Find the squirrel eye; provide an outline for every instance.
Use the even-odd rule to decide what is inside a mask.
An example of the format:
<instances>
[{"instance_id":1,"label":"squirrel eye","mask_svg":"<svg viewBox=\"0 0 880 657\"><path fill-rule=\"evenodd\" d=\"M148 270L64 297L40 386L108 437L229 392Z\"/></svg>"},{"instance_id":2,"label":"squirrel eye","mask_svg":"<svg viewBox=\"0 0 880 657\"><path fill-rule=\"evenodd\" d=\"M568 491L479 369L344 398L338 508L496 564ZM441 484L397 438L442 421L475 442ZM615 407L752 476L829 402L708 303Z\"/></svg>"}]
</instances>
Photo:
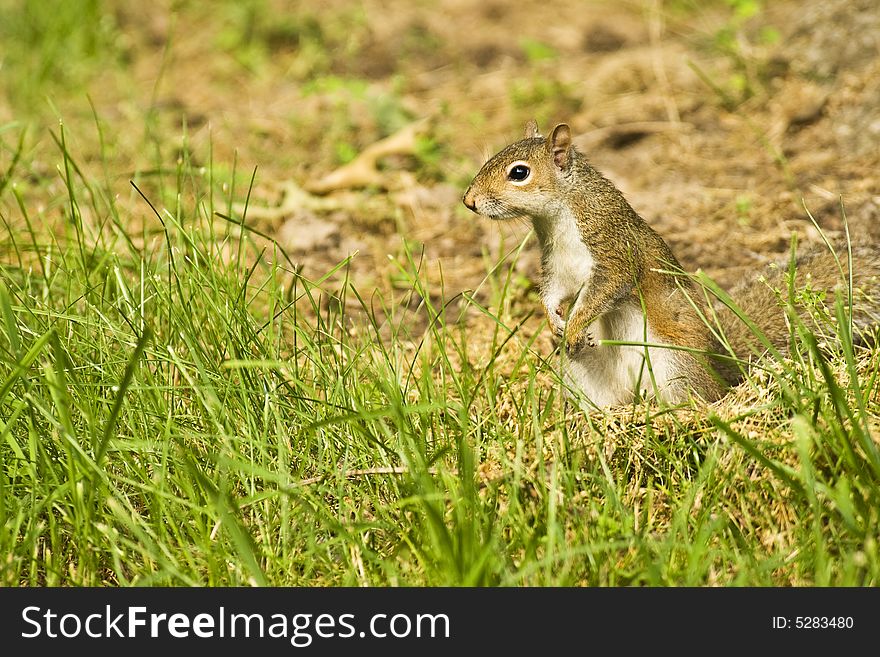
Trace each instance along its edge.
<instances>
[{"instance_id":1,"label":"squirrel eye","mask_svg":"<svg viewBox=\"0 0 880 657\"><path fill-rule=\"evenodd\" d=\"M530 168L524 164L516 164L508 171L508 179L515 181L524 181L530 174Z\"/></svg>"}]
</instances>

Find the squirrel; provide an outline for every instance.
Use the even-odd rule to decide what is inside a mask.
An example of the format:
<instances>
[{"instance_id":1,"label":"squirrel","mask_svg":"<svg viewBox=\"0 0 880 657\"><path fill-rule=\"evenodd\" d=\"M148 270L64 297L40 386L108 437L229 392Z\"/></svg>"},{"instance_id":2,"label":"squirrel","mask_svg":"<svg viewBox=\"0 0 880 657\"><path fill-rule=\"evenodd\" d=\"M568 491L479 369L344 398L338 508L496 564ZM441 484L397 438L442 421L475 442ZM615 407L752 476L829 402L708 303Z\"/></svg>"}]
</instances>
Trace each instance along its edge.
<instances>
[{"instance_id":1,"label":"squirrel","mask_svg":"<svg viewBox=\"0 0 880 657\"><path fill-rule=\"evenodd\" d=\"M743 376L737 361L762 352L764 348L751 329L722 303L711 308L706 294L684 271L665 240L642 219L612 182L595 169L572 143L570 126L559 123L547 138L541 135L535 121L527 123L524 137L490 158L473 179L462 199L467 209L496 220L529 216L539 241L543 276L540 294L553 335L564 342L564 381L600 409L630 402L639 397L654 397L676 405L695 395L707 401L717 400ZM788 343L790 331L772 284L783 287L784 266L769 275L777 280L757 277L732 293L747 316L754 319L769 342L780 349ZM825 250L798 257L796 284L808 279L813 289L832 289L847 278L846 261ZM868 247L853 250L854 259L860 260L861 273L854 270L853 287L868 290L872 299L880 299L880 255ZM730 351L721 344L718 330L709 324L717 316ZM877 320L869 311L853 319L860 326Z\"/></svg>"}]
</instances>

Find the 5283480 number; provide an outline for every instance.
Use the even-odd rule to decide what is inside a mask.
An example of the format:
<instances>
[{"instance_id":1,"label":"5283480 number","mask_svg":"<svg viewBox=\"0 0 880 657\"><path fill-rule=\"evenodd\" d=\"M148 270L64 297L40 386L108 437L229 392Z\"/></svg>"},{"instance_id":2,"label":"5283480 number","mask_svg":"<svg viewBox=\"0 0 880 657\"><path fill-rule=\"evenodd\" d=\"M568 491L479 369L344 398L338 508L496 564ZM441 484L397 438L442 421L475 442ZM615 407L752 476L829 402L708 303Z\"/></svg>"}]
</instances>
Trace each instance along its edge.
<instances>
[{"instance_id":1,"label":"5283480 number","mask_svg":"<svg viewBox=\"0 0 880 657\"><path fill-rule=\"evenodd\" d=\"M853 617L845 616L838 617L812 616L797 616L794 620L794 627L797 629L825 629L829 628L838 629L851 629L854 625Z\"/></svg>"}]
</instances>

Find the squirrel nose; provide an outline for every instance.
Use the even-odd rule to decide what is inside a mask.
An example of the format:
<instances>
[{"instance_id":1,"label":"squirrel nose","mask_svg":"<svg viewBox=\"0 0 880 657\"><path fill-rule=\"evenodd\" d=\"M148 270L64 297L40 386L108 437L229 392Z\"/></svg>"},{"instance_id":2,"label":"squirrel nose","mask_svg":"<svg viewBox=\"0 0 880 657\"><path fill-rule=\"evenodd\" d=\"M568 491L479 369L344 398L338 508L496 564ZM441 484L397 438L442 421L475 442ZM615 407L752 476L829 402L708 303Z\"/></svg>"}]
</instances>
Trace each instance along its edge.
<instances>
[{"instance_id":1,"label":"squirrel nose","mask_svg":"<svg viewBox=\"0 0 880 657\"><path fill-rule=\"evenodd\" d=\"M470 187L465 194L462 200L464 205L472 211L476 212L476 202L475 197Z\"/></svg>"}]
</instances>

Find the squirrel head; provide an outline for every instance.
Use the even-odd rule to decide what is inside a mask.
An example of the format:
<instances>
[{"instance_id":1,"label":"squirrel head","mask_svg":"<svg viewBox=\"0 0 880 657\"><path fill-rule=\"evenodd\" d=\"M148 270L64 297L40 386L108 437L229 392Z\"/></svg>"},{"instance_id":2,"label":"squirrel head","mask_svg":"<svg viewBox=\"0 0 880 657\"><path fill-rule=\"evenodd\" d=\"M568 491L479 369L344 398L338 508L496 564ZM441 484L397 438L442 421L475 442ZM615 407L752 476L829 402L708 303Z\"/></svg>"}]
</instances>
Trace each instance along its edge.
<instances>
[{"instance_id":1,"label":"squirrel head","mask_svg":"<svg viewBox=\"0 0 880 657\"><path fill-rule=\"evenodd\" d=\"M548 137L543 137L533 119L526 124L524 138L506 147L487 161L474 178L462 199L465 206L473 211L493 219L510 219L525 215L540 216L556 203L560 196L560 184L571 166L573 154L570 127L564 123L556 126Z\"/></svg>"}]
</instances>

